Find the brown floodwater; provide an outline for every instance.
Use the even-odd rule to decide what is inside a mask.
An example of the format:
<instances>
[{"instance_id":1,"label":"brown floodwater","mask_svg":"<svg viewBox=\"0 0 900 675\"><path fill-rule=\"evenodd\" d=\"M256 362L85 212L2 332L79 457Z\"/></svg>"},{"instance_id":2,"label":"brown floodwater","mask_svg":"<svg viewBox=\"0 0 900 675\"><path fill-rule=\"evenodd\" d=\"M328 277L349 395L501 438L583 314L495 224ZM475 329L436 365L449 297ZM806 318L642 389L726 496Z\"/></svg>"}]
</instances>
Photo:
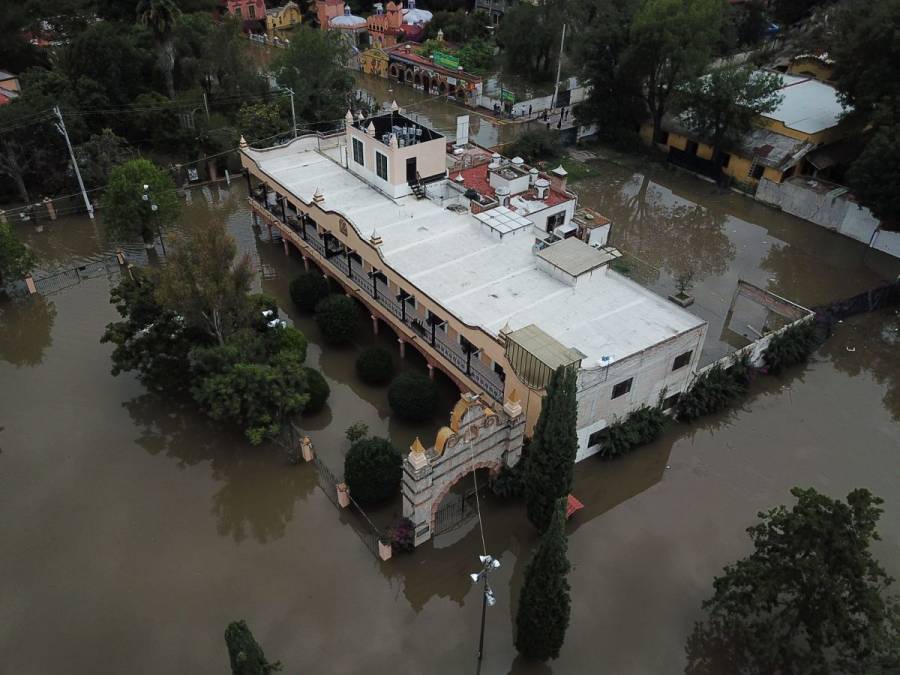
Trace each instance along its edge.
<instances>
[{"instance_id":1,"label":"brown floodwater","mask_svg":"<svg viewBox=\"0 0 900 675\"><path fill-rule=\"evenodd\" d=\"M517 659L511 636L517 594L534 539L520 504L484 500L486 547L503 562L491 580L499 602L488 614L485 656L480 672L475 657L481 608L480 591L468 581L482 543L473 523L386 564L376 561L321 490L311 465L290 466L278 446L251 447L236 433L216 428L197 413L147 394L132 375L110 376L110 346L98 343L105 323L118 318L108 301L109 281L99 277L52 295L0 303L0 650L10 673L224 673L229 669L222 635L229 620L246 618L270 659L281 659L289 673L435 673L671 673L683 670L683 644L721 566L749 551L745 530L760 509L788 501L792 485L811 485L835 497L864 486L886 499L876 552L891 574L900 572L900 315L886 311L845 321L809 364L778 378L760 378L742 406L692 426L672 425L660 440L613 464L590 459L578 465L574 492L586 506L569 525L573 614L562 655L548 666L531 667ZM375 339L363 324L358 344L345 350L322 349L313 321L292 311L286 286L301 264L252 228L239 183L229 191L194 191L184 219L222 218L260 269L260 285L310 338L309 364L321 368L333 389L327 410L301 422L329 466L339 473L346 426L360 420L404 448L416 434L429 443L444 416L411 427L391 419L382 388L363 387L354 377L353 362L358 347L377 340L390 345L388 330ZM725 214L691 237L701 246L728 222L729 263L747 280L775 279L774 288L805 303L846 295L887 276L848 240L832 241L801 229L772 211L693 188L666 174L653 181L681 199L696 199ZM48 266L67 264L108 251L100 226L72 217L44 227L19 229ZM611 214L624 238L627 209L613 210L626 188L609 180L584 187L584 198ZM709 259L702 283L731 275ZM455 391L440 379L443 415L449 410ZM663 221L641 225L647 238ZM712 244L698 260L721 253ZM412 355L403 367L423 369Z\"/></svg>"}]
</instances>

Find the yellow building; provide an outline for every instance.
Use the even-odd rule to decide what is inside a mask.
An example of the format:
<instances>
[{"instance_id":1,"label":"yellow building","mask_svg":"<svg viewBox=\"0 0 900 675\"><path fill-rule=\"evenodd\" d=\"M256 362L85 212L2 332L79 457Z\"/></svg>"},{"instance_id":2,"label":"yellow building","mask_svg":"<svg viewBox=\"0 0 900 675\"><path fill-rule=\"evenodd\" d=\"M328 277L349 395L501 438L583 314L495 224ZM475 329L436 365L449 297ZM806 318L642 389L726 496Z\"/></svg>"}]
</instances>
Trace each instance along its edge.
<instances>
[{"instance_id":1,"label":"yellow building","mask_svg":"<svg viewBox=\"0 0 900 675\"><path fill-rule=\"evenodd\" d=\"M302 13L298 5L295 2L291 1L282 6L266 10L266 26L267 34L273 37L279 33L289 30L296 26L300 25L302 18Z\"/></svg>"},{"instance_id":2,"label":"yellow building","mask_svg":"<svg viewBox=\"0 0 900 675\"><path fill-rule=\"evenodd\" d=\"M833 73L834 61L829 58L827 53L821 54L803 54L795 56L791 61L787 70L788 74L807 77L811 77L824 82L831 82Z\"/></svg>"},{"instance_id":3,"label":"yellow building","mask_svg":"<svg viewBox=\"0 0 900 675\"><path fill-rule=\"evenodd\" d=\"M367 50L360 55L360 63L362 71L366 74L378 76L386 79L388 76L389 58L386 52L382 49L373 47Z\"/></svg>"},{"instance_id":4,"label":"yellow building","mask_svg":"<svg viewBox=\"0 0 900 675\"><path fill-rule=\"evenodd\" d=\"M848 110L844 108L834 87L813 78L782 74L781 102L774 112L758 117L753 128L734 146L721 154L718 167L713 164L713 149L700 135L685 127L679 120L670 117L664 120L662 137L657 140L657 146L667 150L672 163L705 175L715 176L721 173L752 189L763 178L779 183L792 176L811 172L814 168L805 162L806 155L814 150L842 141L852 135L857 129L844 117ZM652 125L644 124L640 132L645 143L652 144Z\"/></svg>"}]
</instances>

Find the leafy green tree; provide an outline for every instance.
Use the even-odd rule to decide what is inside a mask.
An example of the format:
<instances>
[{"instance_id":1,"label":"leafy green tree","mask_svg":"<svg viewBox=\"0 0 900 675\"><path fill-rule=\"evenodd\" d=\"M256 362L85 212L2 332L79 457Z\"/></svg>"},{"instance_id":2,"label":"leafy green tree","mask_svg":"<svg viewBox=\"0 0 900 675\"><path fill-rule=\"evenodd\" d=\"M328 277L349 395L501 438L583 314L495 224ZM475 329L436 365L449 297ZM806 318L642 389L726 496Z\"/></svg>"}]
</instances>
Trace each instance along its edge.
<instances>
[{"instance_id":1,"label":"leafy green tree","mask_svg":"<svg viewBox=\"0 0 900 675\"><path fill-rule=\"evenodd\" d=\"M689 127L711 142L713 149L713 161L717 163L724 144L736 142L751 129L753 120L758 116L774 111L784 98L778 93L783 83L780 75L761 71L749 66L726 65L713 68L701 77L690 80L682 85L676 95L675 106L683 111L683 118Z\"/></svg>"},{"instance_id":2,"label":"leafy green tree","mask_svg":"<svg viewBox=\"0 0 900 675\"><path fill-rule=\"evenodd\" d=\"M507 149L508 156L520 156L528 162L533 163L540 161L552 161L562 156L562 147L558 133L540 127L525 132L516 137L512 143Z\"/></svg>"},{"instance_id":3,"label":"leafy green tree","mask_svg":"<svg viewBox=\"0 0 900 675\"><path fill-rule=\"evenodd\" d=\"M376 503L387 499L396 494L402 475L402 458L400 453L387 439L376 437L359 439L352 446L345 457L344 477L353 498L362 503Z\"/></svg>"},{"instance_id":4,"label":"leafy green tree","mask_svg":"<svg viewBox=\"0 0 900 675\"><path fill-rule=\"evenodd\" d=\"M193 225L185 234L174 251L169 253L168 263L163 270L157 295L163 306L184 316L188 322L201 328L221 346L232 335L247 325L252 303L248 295L253 273L248 255L237 256L237 244L226 231L223 223L204 219Z\"/></svg>"},{"instance_id":5,"label":"leafy green tree","mask_svg":"<svg viewBox=\"0 0 900 675\"><path fill-rule=\"evenodd\" d=\"M356 371L362 381L368 384L375 385L384 384L390 380L394 371L394 363L390 352L382 347L374 346L362 351L356 359Z\"/></svg>"},{"instance_id":6,"label":"leafy green tree","mask_svg":"<svg viewBox=\"0 0 900 675\"><path fill-rule=\"evenodd\" d=\"M225 633L225 640L227 645L232 675L266 675L281 670L280 662L272 663L268 662L261 647L256 641L245 621L231 622Z\"/></svg>"},{"instance_id":7,"label":"leafy green tree","mask_svg":"<svg viewBox=\"0 0 900 675\"><path fill-rule=\"evenodd\" d=\"M278 101L268 103L245 103L238 112L237 127L240 133L250 142L266 139L270 140L275 136L290 130L290 124L284 119Z\"/></svg>"},{"instance_id":8,"label":"leafy green tree","mask_svg":"<svg viewBox=\"0 0 900 675\"><path fill-rule=\"evenodd\" d=\"M557 658L563 645L570 618L571 606L567 576L570 567L567 555L567 543L565 529L565 500L561 499L553 503L549 523L532 560L528 564L520 594L516 618L515 643L517 650L528 659L543 661Z\"/></svg>"},{"instance_id":9,"label":"leafy green tree","mask_svg":"<svg viewBox=\"0 0 900 675\"><path fill-rule=\"evenodd\" d=\"M122 372L136 371L139 379L147 388L157 392L171 392L186 391L191 383L190 351L195 347L207 344L209 340L204 333L189 325L175 312L163 308L156 298L157 283L152 275L140 269L132 269L111 292L111 302L122 317L121 321L108 323L100 342L114 344L112 356L114 377Z\"/></svg>"},{"instance_id":10,"label":"leafy green tree","mask_svg":"<svg viewBox=\"0 0 900 675\"><path fill-rule=\"evenodd\" d=\"M323 299L316 306L315 313L316 322L325 341L333 345L347 344L353 340L359 321L359 313L355 302L347 295L333 294Z\"/></svg>"},{"instance_id":11,"label":"leafy green tree","mask_svg":"<svg viewBox=\"0 0 900 675\"><path fill-rule=\"evenodd\" d=\"M485 39L490 36L490 19L484 12L469 12L462 8L452 11L434 11L433 20L426 25L426 37L430 39L436 38L439 31L443 31L444 39L451 43L464 44L470 40ZM429 9L435 10L433 2L429 4Z\"/></svg>"},{"instance_id":12,"label":"leafy green tree","mask_svg":"<svg viewBox=\"0 0 900 675\"><path fill-rule=\"evenodd\" d=\"M786 368L806 362L819 343L814 323L808 322L803 324L792 326L777 336L773 337L763 354L763 359L769 371L774 374L779 374Z\"/></svg>"},{"instance_id":13,"label":"leafy green tree","mask_svg":"<svg viewBox=\"0 0 900 675\"><path fill-rule=\"evenodd\" d=\"M9 223L0 222L0 293L2 293L3 286L14 279L22 279L33 267L35 263L35 257L32 251L18 239Z\"/></svg>"},{"instance_id":14,"label":"leafy green tree","mask_svg":"<svg viewBox=\"0 0 900 675\"><path fill-rule=\"evenodd\" d=\"M659 406L653 407L643 406L633 411L624 419L608 426L598 456L602 459L615 459L629 453L632 449L651 442L657 438L670 419Z\"/></svg>"},{"instance_id":15,"label":"leafy green tree","mask_svg":"<svg viewBox=\"0 0 900 675\"><path fill-rule=\"evenodd\" d=\"M165 83L166 92L170 99L175 100L174 72L175 68L175 52L174 35L176 24L182 12L173 0L139 0L137 7L137 14L139 22L144 26L149 28L153 36L157 51L158 64Z\"/></svg>"},{"instance_id":16,"label":"leafy green tree","mask_svg":"<svg viewBox=\"0 0 900 675\"><path fill-rule=\"evenodd\" d=\"M197 64L202 85L207 94L223 99L230 98L239 101L241 95L245 96L265 93L268 89L267 81L259 72L248 52L249 48L248 42L243 36L240 19L228 15L212 25L206 36Z\"/></svg>"},{"instance_id":17,"label":"leafy green tree","mask_svg":"<svg viewBox=\"0 0 900 675\"><path fill-rule=\"evenodd\" d=\"M126 237L138 235L150 247L160 228L170 226L179 216L181 207L172 180L167 173L147 159L132 159L112 170L102 201L102 212L108 235L115 237ZM155 211L152 207L153 203L158 207ZM144 199L146 193L149 199Z\"/></svg>"},{"instance_id":18,"label":"leafy green tree","mask_svg":"<svg viewBox=\"0 0 900 675\"><path fill-rule=\"evenodd\" d=\"M770 4L770 10L775 21L784 26L789 26L810 14L817 6L824 6L832 3L835 0L773 0Z\"/></svg>"},{"instance_id":19,"label":"leafy green tree","mask_svg":"<svg viewBox=\"0 0 900 675\"><path fill-rule=\"evenodd\" d=\"M532 524L541 532L546 530L551 521L557 500L567 497L571 490L575 460L578 444L576 429L577 416L576 397L576 375L574 369L561 366L554 372L548 385L539 416L534 428L524 472L527 515Z\"/></svg>"},{"instance_id":20,"label":"leafy green tree","mask_svg":"<svg viewBox=\"0 0 900 675\"><path fill-rule=\"evenodd\" d=\"M307 373L298 354L289 350L277 352L261 363L245 351L248 341L231 339L227 344L193 350L192 358L197 377L191 390L194 400L216 421L234 423L244 430L245 435L252 444L257 445L277 435L288 420L303 411L310 397L307 391Z\"/></svg>"},{"instance_id":21,"label":"leafy green tree","mask_svg":"<svg viewBox=\"0 0 900 675\"><path fill-rule=\"evenodd\" d=\"M900 105L900 82L896 76L896 65L900 56L897 35L900 30L900 0L879 0L875 2L852 2L834 14L834 36L829 47L829 54L835 63L832 77L844 100L863 113L881 113L887 116L887 123L896 122Z\"/></svg>"},{"instance_id":22,"label":"leafy green tree","mask_svg":"<svg viewBox=\"0 0 900 675\"><path fill-rule=\"evenodd\" d=\"M848 180L856 195L862 203L869 207L874 215L889 226L896 227L900 222L900 193L897 188L900 183L900 145L900 122L880 127L867 143L863 152L853 163L848 174Z\"/></svg>"},{"instance_id":23,"label":"leafy green tree","mask_svg":"<svg viewBox=\"0 0 900 675\"><path fill-rule=\"evenodd\" d=\"M643 0L632 19L629 34L628 66L637 77L641 85L642 96L653 125L654 139L660 136L663 117L668 109L671 97L680 86L700 73L711 56L711 47L719 38L724 14L724 3L720 0Z\"/></svg>"},{"instance_id":24,"label":"leafy green tree","mask_svg":"<svg viewBox=\"0 0 900 675\"><path fill-rule=\"evenodd\" d=\"M432 415L437 401L437 390L433 381L427 377L418 373L407 372L401 374L392 382L388 391L388 402L393 412L399 417L408 421L419 422L429 419Z\"/></svg>"},{"instance_id":25,"label":"leafy green tree","mask_svg":"<svg viewBox=\"0 0 900 675\"><path fill-rule=\"evenodd\" d=\"M730 18L734 26L734 32L738 45L745 46L755 46L762 40L769 23L766 13L766 3L762 0L752 0L739 4L729 4Z\"/></svg>"},{"instance_id":26,"label":"leafy green tree","mask_svg":"<svg viewBox=\"0 0 900 675\"><path fill-rule=\"evenodd\" d=\"M306 272L299 275L290 282L289 290L292 301L301 309L307 311L313 311L318 303L330 294L330 286L328 280L320 273Z\"/></svg>"},{"instance_id":27,"label":"leafy green tree","mask_svg":"<svg viewBox=\"0 0 900 675\"><path fill-rule=\"evenodd\" d=\"M505 69L509 72L536 81L548 80L553 73L559 46L563 15L561 4L554 2L544 2L538 5L527 3L516 4L510 10L506 11L497 31L496 39L502 50ZM522 40L527 35L528 39Z\"/></svg>"},{"instance_id":28,"label":"leafy green tree","mask_svg":"<svg viewBox=\"0 0 900 675\"><path fill-rule=\"evenodd\" d=\"M99 134L91 135L89 139L75 148L75 153L83 180L87 189L102 187L106 185L114 167L125 163L133 157L133 153L125 139L117 135L107 128L102 130Z\"/></svg>"},{"instance_id":29,"label":"leafy green tree","mask_svg":"<svg viewBox=\"0 0 900 675\"><path fill-rule=\"evenodd\" d=\"M900 665L900 615L896 596L886 595L893 581L873 556L869 546L879 539L876 529L883 501L864 489L852 490L845 503L809 489L793 488L791 492L798 502L789 509L783 505L758 514L761 522L747 529L755 548L748 557L726 566L722 575L714 579L714 596L702 604L708 614L705 621L696 624L687 644L688 672L693 675L720 673L855 673L864 674L893 673Z\"/></svg>"},{"instance_id":30,"label":"leafy green tree","mask_svg":"<svg viewBox=\"0 0 900 675\"><path fill-rule=\"evenodd\" d=\"M357 422L349 426L345 431L345 437L350 441L351 445L368 436L369 429L368 425L362 422Z\"/></svg>"},{"instance_id":31,"label":"leafy green tree","mask_svg":"<svg viewBox=\"0 0 900 675\"><path fill-rule=\"evenodd\" d=\"M312 368L305 368L309 399L304 408L303 412L307 414L314 414L319 412L324 408L330 393L330 387L321 372Z\"/></svg>"},{"instance_id":32,"label":"leafy green tree","mask_svg":"<svg viewBox=\"0 0 900 675\"><path fill-rule=\"evenodd\" d=\"M20 3L5 3L4 9L0 14L0 35L4 36L0 43L0 64L11 72L20 73L30 67L40 65L43 60L41 51L32 45L23 34L30 22L30 17Z\"/></svg>"},{"instance_id":33,"label":"leafy green tree","mask_svg":"<svg viewBox=\"0 0 900 675\"><path fill-rule=\"evenodd\" d=\"M484 73L490 70L494 63L494 53L495 47L493 42L482 38L475 38L468 41L459 49L458 54L461 66L468 72L477 73Z\"/></svg>"},{"instance_id":34,"label":"leafy green tree","mask_svg":"<svg viewBox=\"0 0 900 675\"><path fill-rule=\"evenodd\" d=\"M308 123L335 122L341 119L345 113L354 87L353 75L345 68L349 57L347 41L336 31L317 30L303 24L294 34L288 48L280 51L272 66L273 73L281 85L293 89L295 97L295 108L298 119Z\"/></svg>"}]
</instances>

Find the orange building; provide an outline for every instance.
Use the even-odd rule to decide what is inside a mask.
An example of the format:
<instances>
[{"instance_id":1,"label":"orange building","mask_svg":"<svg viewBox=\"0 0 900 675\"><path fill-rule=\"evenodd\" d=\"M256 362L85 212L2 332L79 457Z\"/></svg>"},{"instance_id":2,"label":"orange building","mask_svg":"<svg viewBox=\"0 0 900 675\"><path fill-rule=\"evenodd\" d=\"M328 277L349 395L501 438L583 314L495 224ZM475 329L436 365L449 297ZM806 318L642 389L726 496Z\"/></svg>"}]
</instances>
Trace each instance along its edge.
<instances>
[{"instance_id":1,"label":"orange building","mask_svg":"<svg viewBox=\"0 0 900 675\"><path fill-rule=\"evenodd\" d=\"M373 46L382 47L392 47L404 40L402 3L396 3L389 1L386 6L379 3L374 4L375 14L368 17L367 24Z\"/></svg>"}]
</instances>

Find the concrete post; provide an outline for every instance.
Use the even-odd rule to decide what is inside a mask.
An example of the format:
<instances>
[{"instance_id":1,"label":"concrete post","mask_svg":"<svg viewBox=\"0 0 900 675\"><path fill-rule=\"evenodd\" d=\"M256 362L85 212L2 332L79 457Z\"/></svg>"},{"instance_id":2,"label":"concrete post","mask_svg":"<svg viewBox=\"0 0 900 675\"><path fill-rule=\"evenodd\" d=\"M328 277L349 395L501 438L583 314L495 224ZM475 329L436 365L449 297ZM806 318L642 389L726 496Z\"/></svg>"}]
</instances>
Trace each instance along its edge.
<instances>
[{"instance_id":1,"label":"concrete post","mask_svg":"<svg viewBox=\"0 0 900 675\"><path fill-rule=\"evenodd\" d=\"M309 462L314 459L314 452L313 445L309 437L303 437L300 442L301 448L301 453L304 461Z\"/></svg>"},{"instance_id":2,"label":"concrete post","mask_svg":"<svg viewBox=\"0 0 900 675\"><path fill-rule=\"evenodd\" d=\"M435 367L434 365L429 363L427 366L428 369L429 379L434 380L434 371Z\"/></svg>"},{"instance_id":3,"label":"concrete post","mask_svg":"<svg viewBox=\"0 0 900 675\"><path fill-rule=\"evenodd\" d=\"M302 258L304 266L306 272L309 272L309 259L305 256L302 257Z\"/></svg>"},{"instance_id":4,"label":"concrete post","mask_svg":"<svg viewBox=\"0 0 900 675\"><path fill-rule=\"evenodd\" d=\"M36 294L37 292L34 280L31 274L29 272L25 277L24 281L29 294Z\"/></svg>"},{"instance_id":5,"label":"concrete post","mask_svg":"<svg viewBox=\"0 0 900 675\"><path fill-rule=\"evenodd\" d=\"M6 224L8 223L7 216L5 210L0 209L0 223Z\"/></svg>"},{"instance_id":6,"label":"concrete post","mask_svg":"<svg viewBox=\"0 0 900 675\"><path fill-rule=\"evenodd\" d=\"M282 240L283 245L284 253L287 257L289 254L289 248L287 239L286 238Z\"/></svg>"},{"instance_id":7,"label":"concrete post","mask_svg":"<svg viewBox=\"0 0 900 675\"><path fill-rule=\"evenodd\" d=\"M123 250L120 248L115 251L117 262L120 266L125 265L126 261L125 256Z\"/></svg>"},{"instance_id":8,"label":"concrete post","mask_svg":"<svg viewBox=\"0 0 900 675\"><path fill-rule=\"evenodd\" d=\"M57 219L57 215L53 200L46 196L43 200L44 205L51 220L51 221L55 221Z\"/></svg>"},{"instance_id":9,"label":"concrete post","mask_svg":"<svg viewBox=\"0 0 900 675\"><path fill-rule=\"evenodd\" d=\"M379 540L378 545L378 550L379 558L383 561L387 561L391 559L392 555L392 548L390 544L386 544Z\"/></svg>"},{"instance_id":10,"label":"concrete post","mask_svg":"<svg viewBox=\"0 0 900 675\"><path fill-rule=\"evenodd\" d=\"M402 338L398 338L399 347L400 351L400 355L401 359L405 359L405 347L406 343Z\"/></svg>"},{"instance_id":11,"label":"concrete post","mask_svg":"<svg viewBox=\"0 0 900 675\"><path fill-rule=\"evenodd\" d=\"M373 330L373 334L377 336L379 332L379 321L378 317L373 314L374 315L370 315L372 322Z\"/></svg>"},{"instance_id":12,"label":"concrete post","mask_svg":"<svg viewBox=\"0 0 900 675\"><path fill-rule=\"evenodd\" d=\"M336 487L337 493L338 503L341 508L345 508L349 506L350 502L349 497L349 489L346 483L339 483Z\"/></svg>"},{"instance_id":13,"label":"concrete post","mask_svg":"<svg viewBox=\"0 0 900 675\"><path fill-rule=\"evenodd\" d=\"M266 222L269 240L271 243L272 239L272 227L271 222Z\"/></svg>"}]
</instances>

